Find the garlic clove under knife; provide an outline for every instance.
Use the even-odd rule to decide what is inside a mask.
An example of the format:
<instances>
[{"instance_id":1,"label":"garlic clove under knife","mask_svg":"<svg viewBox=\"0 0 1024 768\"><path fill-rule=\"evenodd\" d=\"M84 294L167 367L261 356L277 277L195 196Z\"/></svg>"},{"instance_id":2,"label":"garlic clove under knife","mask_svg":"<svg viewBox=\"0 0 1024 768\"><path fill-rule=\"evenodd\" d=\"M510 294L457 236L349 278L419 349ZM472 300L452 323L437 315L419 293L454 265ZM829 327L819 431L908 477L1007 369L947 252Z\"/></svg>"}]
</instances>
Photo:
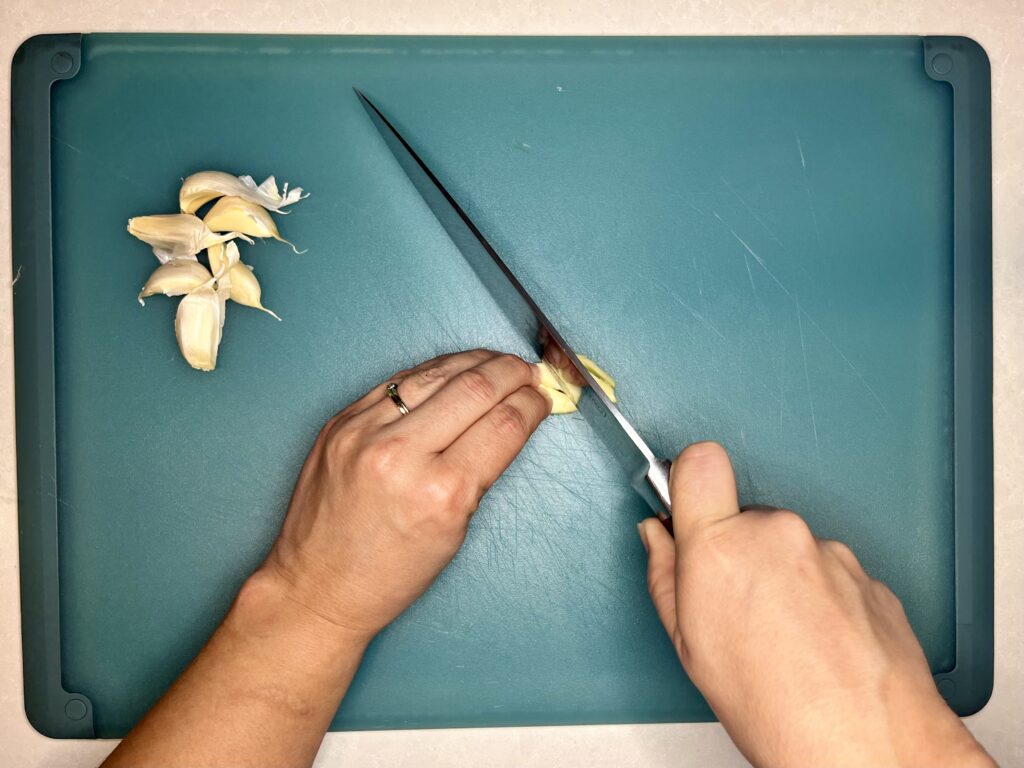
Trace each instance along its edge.
<instances>
[{"instance_id":1,"label":"garlic clove under knife","mask_svg":"<svg viewBox=\"0 0 1024 768\"><path fill-rule=\"evenodd\" d=\"M582 387L568 380L557 368L546 361L542 361L538 366L540 370L540 380L539 385L552 399L552 415L571 413L577 410L577 405L582 394ZM616 402L614 379L590 359L580 355L579 358L601 388L612 402Z\"/></svg>"}]
</instances>

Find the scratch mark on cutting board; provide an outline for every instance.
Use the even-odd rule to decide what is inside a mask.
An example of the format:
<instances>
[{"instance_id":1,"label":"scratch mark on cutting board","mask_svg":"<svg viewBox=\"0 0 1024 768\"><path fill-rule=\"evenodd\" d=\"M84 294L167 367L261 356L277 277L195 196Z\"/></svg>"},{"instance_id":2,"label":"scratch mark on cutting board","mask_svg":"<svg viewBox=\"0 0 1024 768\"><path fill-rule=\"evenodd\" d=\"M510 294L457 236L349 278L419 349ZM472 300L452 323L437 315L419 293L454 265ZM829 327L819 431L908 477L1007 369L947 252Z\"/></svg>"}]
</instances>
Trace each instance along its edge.
<instances>
[{"instance_id":1,"label":"scratch mark on cutting board","mask_svg":"<svg viewBox=\"0 0 1024 768\"><path fill-rule=\"evenodd\" d=\"M19 265L13 278L10 284L12 288L17 284L21 277L22 271L22 265Z\"/></svg>"},{"instance_id":2,"label":"scratch mark on cutting board","mask_svg":"<svg viewBox=\"0 0 1024 768\"><path fill-rule=\"evenodd\" d=\"M703 286L704 288L703 271L702 265L698 263L695 252L691 252L691 256L695 271L697 273L698 281L698 291L701 298L704 298Z\"/></svg>"},{"instance_id":3,"label":"scratch mark on cutting board","mask_svg":"<svg viewBox=\"0 0 1024 768\"><path fill-rule=\"evenodd\" d=\"M697 311L674 291L670 290L669 292L672 298L681 306L685 309L696 319L720 337L723 341L727 341L725 335L713 324Z\"/></svg>"},{"instance_id":4,"label":"scratch mark on cutting board","mask_svg":"<svg viewBox=\"0 0 1024 768\"><path fill-rule=\"evenodd\" d=\"M753 279L752 273L749 262L749 257L744 253L744 261L750 284L753 293L756 298L757 294L756 286Z\"/></svg>"},{"instance_id":5,"label":"scratch mark on cutting board","mask_svg":"<svg viewBox=\"0 0 1024 768\"><path fill-rule=\"evenodd\" d=\"M754 219L779 246L785 247L775 234L764 222L757 212L722 175L720 179L726 187L746 209Z\"/></svg>"},{"instance_id":6,"label":"scratch mark on cutting board","mask_svg":"<svg viewBox=\"0 0 1024 768\"><path fill-rule=\"evenodd\" d=\"M819 226L814 203L814 194L809 182L807 171L807 164L800 137L798 132L794 132L801 163L805 191L815 233L817 241L820 247L821 238Z\"/></svg>"},{"instance_id":7,"label":"scratch mark on cutting board","mask_svg":"<svg viewBox=\"0 0 1024 768\"><path fill-rule=\"evenodd\" d=\"M875 390L871 386L861 372L846 355L841 349L815 320L812 316L803 310L803 314L840 357L875 400L886 416L891 416L890 412Z\"/></svg>"},{"instance_id":8,"label":"scratch mark on cutting board","mask_svg":"<svg viewBox=\"0 0 1024 768\"><path fill-rule=\"evenodd\" d=\"M795 132L795 136L802 167L806 170L806 160L803 151L802 147L802 143L798 133Z\"/></svg>"},{"instance_id":9,"label":"scratch mark on cutting board","mask_svg":"<svg viewBox=\"0 0 1024 768\"><path fill-rule=\"evenodd\" d=\"M729 229L732 235L755 260L766 273L783 291L787 295L792 295L788 288L777 278L767 266L763 259L733 230Z\"/></svg>"},{"instance_id":10,"label":"scratch mark on cutting board","mask_svg":"<svg viewBox=\"0 0 1024 768\"><path fill-rule=\"evenodd\" d=\"M808 370L806 346L801 317L803 313L800 307L798 296L796 302L799 335L801 346L803 366L806 387L808 396L808 400L815 446L816 458L820 468L820 448L818 434L816 424L816 418L813 395L811 389Z\"/></svg>"}]
</instances>

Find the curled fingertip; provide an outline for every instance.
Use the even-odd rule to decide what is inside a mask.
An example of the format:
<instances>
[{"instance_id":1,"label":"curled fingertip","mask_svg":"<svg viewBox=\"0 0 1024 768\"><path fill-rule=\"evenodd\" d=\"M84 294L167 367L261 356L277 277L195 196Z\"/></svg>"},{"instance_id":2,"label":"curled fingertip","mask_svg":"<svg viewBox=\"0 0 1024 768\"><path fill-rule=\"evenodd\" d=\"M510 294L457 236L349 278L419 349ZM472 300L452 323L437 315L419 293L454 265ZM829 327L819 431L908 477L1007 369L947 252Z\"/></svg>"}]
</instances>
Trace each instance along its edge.
<instances>
[{"instance_id":1,"label":"curled fingertip","mask_svg":"<svg viewBox=\"0 0 1024 768\"><path fill-rule=\"evenodd\" d=\"M644 525L644 521L637 524L637 528L640 539L646 553L649 554L650 552L650 547L648 539L646 530Z\"/></svg>"}]
</instances>

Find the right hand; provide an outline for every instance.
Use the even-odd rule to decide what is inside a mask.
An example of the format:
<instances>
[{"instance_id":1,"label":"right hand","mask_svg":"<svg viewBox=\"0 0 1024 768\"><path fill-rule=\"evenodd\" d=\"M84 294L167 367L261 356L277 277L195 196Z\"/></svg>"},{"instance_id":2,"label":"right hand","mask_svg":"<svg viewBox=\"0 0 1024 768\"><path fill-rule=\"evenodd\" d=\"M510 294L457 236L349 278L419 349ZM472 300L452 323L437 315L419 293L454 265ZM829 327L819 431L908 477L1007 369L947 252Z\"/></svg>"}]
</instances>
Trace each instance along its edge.
<instances>
[{"instance_id":1,"label":"right hand","mask_svg":"<svg viewBox=\"0 0 1024 768\"><path fill-rule=\"evenodd\" d=\"M686 670L743 754L757 766L808 765L986 766L995 765L938 694L922 650L894 593L867 575L850 549L839 542L814 538L804 520L791 511L766 508L740 512L732 467L726 452L716 443L699 443L686 448L673 465L671 484L675 540L654 517L643 522L639 531L649 554L648 584L655 607Z\"/></svg>"}]
</instances>

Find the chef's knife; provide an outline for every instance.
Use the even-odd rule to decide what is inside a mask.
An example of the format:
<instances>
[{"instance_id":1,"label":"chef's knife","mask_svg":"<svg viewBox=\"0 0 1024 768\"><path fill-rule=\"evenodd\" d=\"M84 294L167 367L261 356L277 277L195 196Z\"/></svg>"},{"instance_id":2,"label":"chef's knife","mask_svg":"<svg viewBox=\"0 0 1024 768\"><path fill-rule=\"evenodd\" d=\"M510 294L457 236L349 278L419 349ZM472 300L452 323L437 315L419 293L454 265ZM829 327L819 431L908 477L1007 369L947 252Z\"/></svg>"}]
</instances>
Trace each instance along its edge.
<instances>
[{"instance_id":1,"label":"chef's knife","mask_svg":"<svg viewBox=\"0 0 1024 768\"><path fill-rule=\"evenodd\" d=\"M658 458L614 403L610 400L578 357L463 209L385 115L358 89L354 89L378 131L404 171L479 278L514 325L525 332L532 343L539 343L542 330L548 342L556 345L587 385L578 404L580 412L627 472L632 485L670 530L671 506L669 494L669 462Z\"/></svg>"}]
</instances>

